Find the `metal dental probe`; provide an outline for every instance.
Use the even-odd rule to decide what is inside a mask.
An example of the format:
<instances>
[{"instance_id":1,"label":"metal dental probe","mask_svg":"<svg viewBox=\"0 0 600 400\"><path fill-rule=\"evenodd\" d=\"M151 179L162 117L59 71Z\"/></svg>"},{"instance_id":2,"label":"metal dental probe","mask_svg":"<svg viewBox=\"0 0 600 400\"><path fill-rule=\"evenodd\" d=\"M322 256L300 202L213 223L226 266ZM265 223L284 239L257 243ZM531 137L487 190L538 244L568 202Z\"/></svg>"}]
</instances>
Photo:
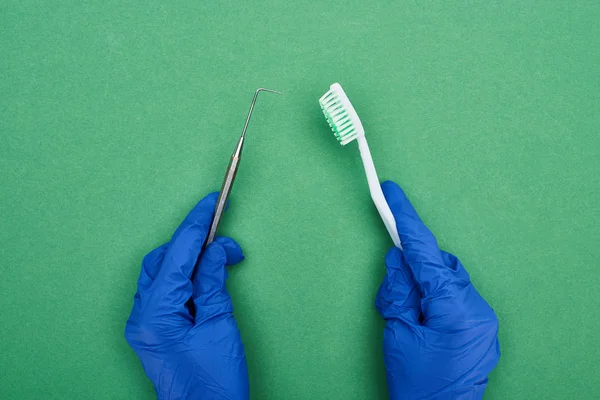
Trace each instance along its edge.
<instances>
[{"instance_id":1,"label":"metal dental probe","mask_svg":"<svg viewBox=\"0 0 600 400\"><path fill-rule=\"evenodd\" d=\"M263 88L258 88L255 93L252 102L240 137L230 160L222 185L209 232L206 242L206 246L213 241L229 196L233 183L235 179L240 160L246 132L255 104L259 92L263 91L281 94L280 92L274 90Z\"/></svg>"}]
</instances>

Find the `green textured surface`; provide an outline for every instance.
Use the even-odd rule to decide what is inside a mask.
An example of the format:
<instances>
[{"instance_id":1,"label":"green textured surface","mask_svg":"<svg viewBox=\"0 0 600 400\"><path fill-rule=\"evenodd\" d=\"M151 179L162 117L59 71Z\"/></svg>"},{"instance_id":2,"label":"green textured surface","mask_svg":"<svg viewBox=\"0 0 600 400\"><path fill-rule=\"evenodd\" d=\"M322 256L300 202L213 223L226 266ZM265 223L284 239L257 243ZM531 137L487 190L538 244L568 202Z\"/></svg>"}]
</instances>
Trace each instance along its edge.
<instances>
[{"instance_id":1,"label":"green textured surface","mask_svg":"<svg viewBox=\"0 0 600 400\"><path fill-rule=\"evenodd\" d=\"M231 273L230 288L247 352L253 399L385 399L386 393L381 347L382 324L372 305L383 271L383 258L390 242L371 204L356 146L339 147L316 102L334 80L341 82L362 119L382 179L396 179L404 188L445 249L458 255L500 318L502 359L490 379L486 399L570 399L595 397L600 390L598 375L600 199L600 2L559 1L544 5L531 1L511 1L484 5L377 1L211 2L31 1L0 1L0 235L0 399L150 399L154 391L122 335L143 255L165 241L197 199L218 187L255 88L262 86L284 91L285 96L261 95L249 130L245 155L222 231L240 240L248 259Z\"/></svg>"}]
</instances>

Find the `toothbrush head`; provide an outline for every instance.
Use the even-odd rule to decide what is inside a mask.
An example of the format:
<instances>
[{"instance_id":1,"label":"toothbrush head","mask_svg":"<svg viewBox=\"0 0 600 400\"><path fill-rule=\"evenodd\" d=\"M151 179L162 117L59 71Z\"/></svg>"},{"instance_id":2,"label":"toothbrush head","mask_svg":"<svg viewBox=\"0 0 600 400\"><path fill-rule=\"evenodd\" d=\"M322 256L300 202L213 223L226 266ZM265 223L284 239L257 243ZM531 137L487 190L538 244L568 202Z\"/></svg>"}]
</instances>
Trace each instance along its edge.
<instances>
[{"instance_id":1,"label":"toothbrush head","mask_svg":"<svg viewBox=\"0 0 600 400\"><path fill-rule=\"evenodd\" d=\"M319 99L319 103L322 109L326 119L333 131L335 136L341 145L346 145L365 133L361 122L355 110L341 86L337 83L330 85L330 90Z\"/></svg>"}]
</instances>

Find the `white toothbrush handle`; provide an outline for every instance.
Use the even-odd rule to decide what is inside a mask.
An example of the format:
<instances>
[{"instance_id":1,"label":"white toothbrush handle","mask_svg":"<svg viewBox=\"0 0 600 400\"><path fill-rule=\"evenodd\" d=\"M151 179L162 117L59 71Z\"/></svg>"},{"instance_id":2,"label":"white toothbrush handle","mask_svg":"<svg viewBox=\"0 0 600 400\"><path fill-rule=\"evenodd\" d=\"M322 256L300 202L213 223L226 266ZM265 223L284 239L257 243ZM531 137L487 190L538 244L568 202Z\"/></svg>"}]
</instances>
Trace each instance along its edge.
<instances>
[{"instance_id":1,"label":"white toothbrush handle","mask_svg":"<svg viewBox=\"0 0 600 400\"><path fill-rule=\"evenodd\" d=\"M401 244L394 217L387 203L383 194L367 141L365 135L360 135L357 139L359 148L368 182L370 193L373 201L388 232L396 247L401 248Z\"/></svg>"}]
</instances>

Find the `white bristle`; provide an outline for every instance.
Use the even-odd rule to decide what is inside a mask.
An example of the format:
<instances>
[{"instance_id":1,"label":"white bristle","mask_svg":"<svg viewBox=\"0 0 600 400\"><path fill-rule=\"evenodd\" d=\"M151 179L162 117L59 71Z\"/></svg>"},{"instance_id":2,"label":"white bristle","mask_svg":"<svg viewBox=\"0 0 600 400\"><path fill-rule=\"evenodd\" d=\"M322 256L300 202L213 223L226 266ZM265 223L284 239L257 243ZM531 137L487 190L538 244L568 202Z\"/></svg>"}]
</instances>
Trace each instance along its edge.
<instances>
[{"instance_id":1,"label":"white bristle","mask_svg":"<svg viewBox=\"0 0 600 400\"><path fill-rule=\"evenodd\" d=\"M319 100L320 105L327 120L340 144L345 145L356 139L360 135L364 135L364 130L357 114L345 93L339 84L335 83L331 85L330 90L323 95Z\"/></svg>"}]
</instances>

